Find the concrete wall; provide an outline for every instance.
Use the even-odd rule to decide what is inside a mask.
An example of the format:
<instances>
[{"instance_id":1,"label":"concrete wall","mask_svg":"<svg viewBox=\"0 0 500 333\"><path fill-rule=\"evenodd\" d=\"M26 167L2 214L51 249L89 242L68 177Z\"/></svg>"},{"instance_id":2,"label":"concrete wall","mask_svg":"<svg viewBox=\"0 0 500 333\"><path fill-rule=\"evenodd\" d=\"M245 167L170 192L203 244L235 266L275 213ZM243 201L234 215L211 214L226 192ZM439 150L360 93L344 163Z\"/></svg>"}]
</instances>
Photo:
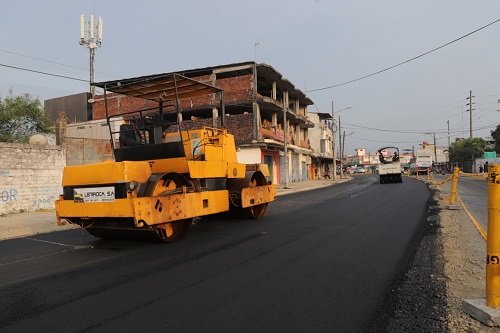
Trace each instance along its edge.
<instances>
[{"instance_id":1,"label":"concrete wall","mask_svg":"<svg viewBox=\"0 0 500 333\"><path fill-rule=\"evenodd\" d=\"M61 184L63 167L67 164L63 149L59 146L40 146L24 144L0 143L0 151L1 155L0 164L0 214L23 211L32 211L55 208L54 202L62 192Z\"/></svg>"},{"instance_id":2,"label":"concrete wall","mask_svg":"<svg viewBox=\"0 0 500 333\"><path fill-rule=\"evenodd\" d=\"M237 158L239 163L249 164L262 163L262 153L260 148L258 147L253 147L251 148L243 148L239 150L237 150Z\"/></svg>"},{"instance_id":3,"label":"concrete wall","mask_svg":"<svg viewBox=\"0 0 500 333\"><path fill-rule=\"evenodd\" d=\"M331 160L332 154L332 137L333 133L331 129L328 127L331 122L331 119L328 123L321 120L317 113L307 112L307 118L314 124L314 128L307 128L308 134L308 139L312 150L323 157L329 157ZM327 140L323 143L325 144L325 149L322 153L321 144L321 140Z\"/></svg>"}]
</instances>

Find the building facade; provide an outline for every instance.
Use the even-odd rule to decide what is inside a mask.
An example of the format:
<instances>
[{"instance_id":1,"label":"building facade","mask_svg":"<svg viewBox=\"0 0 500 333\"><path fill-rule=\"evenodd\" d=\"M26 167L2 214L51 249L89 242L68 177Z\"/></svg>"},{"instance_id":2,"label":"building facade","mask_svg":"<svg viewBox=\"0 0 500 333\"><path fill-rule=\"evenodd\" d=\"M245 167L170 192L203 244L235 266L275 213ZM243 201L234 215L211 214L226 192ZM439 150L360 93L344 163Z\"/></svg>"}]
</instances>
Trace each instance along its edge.
<instances>
[{"instance_id":1,"label":"building facade","mask_svg":"<svg viewBox=\"0 0 500 333\"><path fill-rule=\"evenodd\" d=\"M237 148L238 160L242 163L266 163L269 167L274 184L311 179L312 150L310 145L308 129L315 126L307 117L307 106L314 104L307 96L270 65L251 62L233 64L180 71L175 73L224 89L225 110L219 110L220 103L215 95L207 97L180 101L182 110L180 120L184 129L198 128L203 126L216 127L221 125L221 117L224 117L224 125L234 137ZM153 102L120 95L108 95L107 104L109 115L118 115L137 109L143 109L156 106ZM95 96L93 103L93 121L106 119L104 96ZM71 134L78 137L78 125ZM287 156L285 156L285 146L287 151Z\"/></svg>"},{"instance_id":2,"label":"building facade","mask_svg":"<svg viewBox=\"0 0 500 333\"><path fill-rule=\"evenodd\" d=\"M308 117L315 127L309 128L309 135L311 148L314 151L311 155L311 179L322 179L330 177L331 178L333 167L333 147L334 141L332 127L332 116L328 113L315 113L309 112ZM340 162L339 160L337 166Z\"/></svg>"}]
</instances>

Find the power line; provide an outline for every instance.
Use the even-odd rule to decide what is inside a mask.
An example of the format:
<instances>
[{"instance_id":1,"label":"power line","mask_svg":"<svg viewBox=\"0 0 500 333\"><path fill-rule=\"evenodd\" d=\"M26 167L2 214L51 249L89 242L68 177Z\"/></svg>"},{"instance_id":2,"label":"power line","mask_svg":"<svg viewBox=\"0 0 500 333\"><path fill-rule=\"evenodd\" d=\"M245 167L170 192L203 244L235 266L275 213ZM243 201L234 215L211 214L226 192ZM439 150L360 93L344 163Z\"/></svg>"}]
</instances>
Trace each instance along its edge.
<instances>
[{"instance_id":1,"label":"power line","mask_svg":"<svg viewBox=\"0 0 500 333\"><path fill-rule=\"evenodd\" d=\"M423 132L425 132L425 130L397 130L383 129L368 127L359 125L351 124L347 124L347 123L343 125L345 126L352 126L356 128L370 130L379 131L396 133L413 134Z\"/></svg>"},{"instance_id":2,"label":"power line","mask_svg":"<svg viewBox=\"0 0 500 333\"><path fill-rule=\"evenodd\" d=\"M88 83L89 81L87 80L70 77L61 75L44 72L28 69L19 67L2 64L0 64L0 66L9 68L14 69L30 72L46 75L51 76L68 79L77 81L86 82Z\"/></svg>"},{"instance_id":3,"label":"power line","mask_svg":"<svg viewBox=\"0 0 500 333\"><path fill-rule=\"evenodd\" d=\"M337 87L358 81L368 78L392 69L422 57L426 55L436 51L458 41L475 33L483 29L500 21L500 19L498 19L486 25L469 33L436 48L419 55L407 60L400 63L365 76L355 79L338 84L321 88L310 90L305 92L312 92L324 90L333 88Z\"/></svg>"},{"instance_id":4,"label":"power line","mask_svg":"<svg viewBox=\"0 0 500 333\"><path fill-rule=\"evenodd\" d=\"M6 50L0 49L0 52L2 52L31 59L40 61L53 64L70 68L72 68L84 71L88 71L88 69L76 66L66 64L52 61L23 54L10 51ZM97 73L113 77L118 77L118 76L101 72L97 71L95 72Z\"/></svg>"},{"instance_id":5,"label":"power line","mask_svg":"<svg viewBox=\"0 0 500 333\"><path fill-rule=\"evenodd\" d=\"M376 131L385 132L397 133L406 134L417 134L427 132L429 132L429 130L422 130L424 129L416 130L394 130L379 128L368 127L364 126L347 123L343 125L343 127L356 129ZM478 130L485 129L490 127L495 126L495 124L492 124L481 127L473 128L474 130ZM467 131L463 130L457 130L459 129L450 131L450 133L464 133ZM439 133L445 134L449 132L446 130L438 130L432 132Z\"/></svg>"},{"instance_id":6,"label":"power line","mask_svg":"<svg viewBox=\"0 0 500 333\"><path fill-rule=\"evenodd\" d=\"M30 59L36 60L44 62L58 65L76 69L87 71L87 69L75 66L65 64L48 60L40 58L30 56L14 52L0 49L0 52L2 52L18 56L24 57Z\"/></svg>"},{"instance_id":7,"label":"power line","mask_svg":"<svg viewBox=\"0 0 500 333\"><path fill-rule=\"evenodd\" d=\"M407 144L416 142L414 140L408 141L393 141L381 140L377 140L362 138L354 135L350 137L353 138L365 141L382 143L393 144Z\"/></svg>"}]
</instances>

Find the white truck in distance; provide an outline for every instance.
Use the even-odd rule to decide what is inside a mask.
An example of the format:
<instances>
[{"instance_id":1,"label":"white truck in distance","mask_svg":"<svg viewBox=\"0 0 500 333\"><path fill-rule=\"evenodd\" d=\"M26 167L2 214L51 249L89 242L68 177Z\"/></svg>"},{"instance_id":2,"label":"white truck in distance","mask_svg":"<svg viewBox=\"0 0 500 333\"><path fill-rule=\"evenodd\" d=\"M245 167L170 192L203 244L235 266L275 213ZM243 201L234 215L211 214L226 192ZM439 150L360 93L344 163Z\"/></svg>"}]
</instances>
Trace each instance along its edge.
<instances>
[{"instance_id":1,"label":"white truck in distance","mask_svg":"<svg viewBox=\"0 0 500 333\"><path fill-rule=\"evenodd\" d=\"M391 183L402 183L402 176L400 160L399 153L399 149L395 147L382 147L377 152L380 162L378 170L380 182L380 184Z\"/></svg>"}]
</instances>

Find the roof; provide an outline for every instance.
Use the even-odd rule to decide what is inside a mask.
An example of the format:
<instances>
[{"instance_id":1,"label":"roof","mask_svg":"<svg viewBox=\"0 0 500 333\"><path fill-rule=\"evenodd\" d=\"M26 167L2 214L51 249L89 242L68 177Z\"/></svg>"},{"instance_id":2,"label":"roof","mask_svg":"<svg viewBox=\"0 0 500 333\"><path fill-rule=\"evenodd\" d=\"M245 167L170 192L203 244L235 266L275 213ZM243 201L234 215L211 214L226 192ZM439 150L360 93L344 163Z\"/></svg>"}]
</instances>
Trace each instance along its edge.
<instances>
[{"instance_id":1,"label":"roof","mask_svg":"<svg viewBox=\"0 0 500 333\"><path fill-rule=\"evenodd\" d=\"M93 83L93 85L102 88L107 92L112 92L129 96L151 100L158 102L167 101L174 101L177 99L181 99L205 96L208 94L222 92L223 90L207 84L197 81L176 73L170 73L166 74L159 74L119 80L102 82L98 83Z\"/></svg>"},{"instance_id":2,"label":"roof","mask_svg":"<svg viewBox=\"0 0 500 333\"><path fill-rule=\"evenodd\" d=\"M332 115L329 113L322 113L318 112L317 114L318 114L319 119L323 120L326 119L332 119Z\"/></svg>"},{"instance_id":3,"label":"roof","mask_svg":"<svg viewBox=\"0 0 500 333\"><path fill-rule=\"evenodd\" d=\"M270 91L272 87L272 82L276 82L277 88L289 92L289 96L290 100L294 99L298 99L301 104L308 105L314 105L313 101L303 92L295 86L279 72L271 66L263 63L258 64L252 61L237 63L202 68L176 71L176 72L151 75L142 77L97 83L92 84L98 87L104 88L104 85L119 82L125 83L134 80L152 79L168 75L177 75L186 78L194 78L207 75L216 74L217 78L221 79L252 74L255 66L257 70L257 84L261 90ZM106 87L107 91L111 91L110 87Z\"/></svg>"}]
</instances>

